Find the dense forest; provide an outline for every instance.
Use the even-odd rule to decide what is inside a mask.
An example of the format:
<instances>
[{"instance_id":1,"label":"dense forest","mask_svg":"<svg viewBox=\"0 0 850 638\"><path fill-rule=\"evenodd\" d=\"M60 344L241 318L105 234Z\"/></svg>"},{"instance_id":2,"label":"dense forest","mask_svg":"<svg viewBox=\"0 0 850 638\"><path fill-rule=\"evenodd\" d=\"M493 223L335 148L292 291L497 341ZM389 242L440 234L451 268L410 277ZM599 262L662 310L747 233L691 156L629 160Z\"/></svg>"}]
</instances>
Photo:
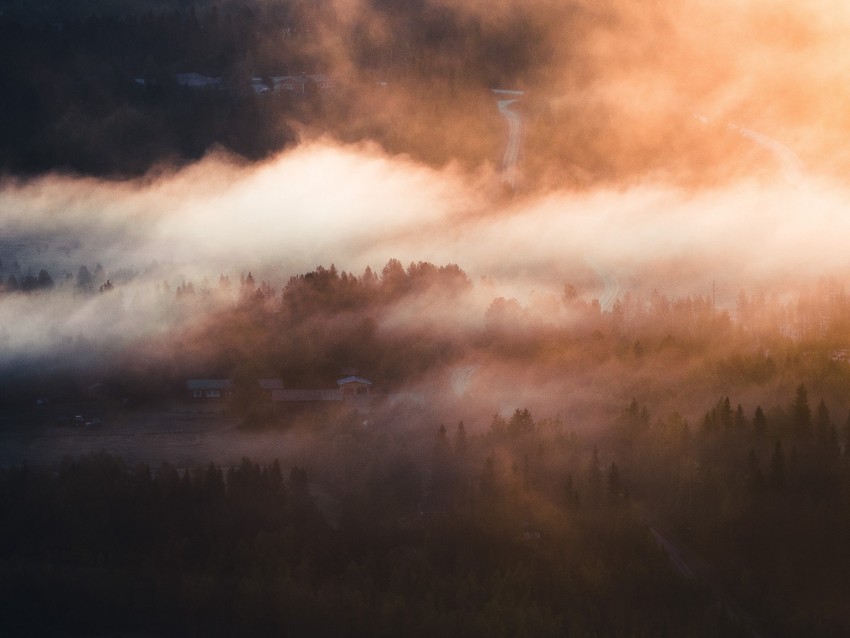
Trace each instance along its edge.
<instances>
[{"instance_id":1,"label":"dense forest","mask_svg":"<svg viewBox=\"0 0 850 638\"><path fill-rule=\"evenodd\" d=\"M819 22L804 8L725 2L444 2L440 0L0 0L0 510L0 636L486 636L838 638L850 634L850 299L844 275L838 243L816 241L815 234L843 228L847 155L840 132L849 130L840 11ZM205 395L188 392L201 380L226 389ZM342 385L354 378L365 393L346 397Z\"/></svg>"},{"instance_id":2,"label":"dense forest","mask_svg":"<svg viewBox=\"0 0 850 638\"><path fill-rule=\"evenodd\" d=\"M840 439L823 402L813 411L801 385L788 405L744 414L722 398L695 428L676 416L657 420L634 401L597 436L582 436L557 418L535 419L528 409L493 418L485 432L467 433L464 424L399 428L399 422L374 420L367 429L347 418L302 433L309 445L308 466L259 465L246 459L231 467L127 467L119 458L103 454L67 459L53 473L21 466L0 471L0 502L5 513L0 533L0 586L5 600L0 625L15 635L101 635L143 631L158 635L269 635L417 635L734 636L738 635L841 636L848 632L845 540L849 531L850 457L845 427Z\"/></svg>"},{"instance_id":3,"label":"dense forest","mask_svg":"<svg viewBox=\"0 0 850 638\"><path fill-rule=\"evenodd\" d=\"M132 411L173 396L191 371L231 377L239 384L263 376L281 376L288 387L319 387L351 365L378 381L377 396L431 379L425 405L374 405L365 418L354 411L257 412L257 397L237 393L226 409L245 419L240 436L295 436L298 454L268 465L250 461L187 468L131 466L108 454L71 458L54 468L9 467L0 473L3 592L8 604L1 623L16 634L150 632L156 635L233 634L388 635L393 634L634 636L847 635L848 626L845 540L850 529L850 406L847 401L846 297L838 283L825 281L793 299L740 293L734 313L718 310L710 297L625 296L605 313L575 285L565 284L562 296L523 302L498 296L481 305L479 318L453 325L445 317L465 315L479 287L458 266L391 260L380 270L354 275L331 266L291 277L281 291L251 275L158 288L172 316L193 317L154 339L147 337L96 365L110 373L101 401L114 402L136 387ZM82 270L76 279L31 291L7 290L2 294L43 299L65 295L83 301L123 294L104 269ZM483 367L461 398L432 380L472 359ZM604 388L588 411L574 405L594 386ZM32 389L23 384L5 397L15 409ZM535 407L504 411L505 402L538 397ZM523 389L540 384L548 401ZM68 377L83 385L94 379L77 372Z\"/></svg>"},{"instance_id":4,"label":"dense forest","mask_svg":"<svg viewBox=\"0 0 850 638\"><path fill-rule=\"evenodd\" d=\"M98 343L93 336L57 335L55 352L40 359L53 364L32 369L21 359L8 372L2 398L9 404L29 402L48 387L56 399L101 382L115 400L132 395L143 403L180 394L186 378L282 378L289 388L325 387L347 369L355 369L375 380L382 393L418 388L431 393L452 393L446 382L452 369L473 365L479 369L470 395L486 410L493 394L516 394L516 374L523 376L521 387L539 387L539 393L522 395L530 408L555 412L566 408L559 397L582 396L592 413L601 404L608 416L633 397L696 421L708 396L738 396L747 408L776 404L803 382L839 412L850 409L845 390L849 381L847 326L850 321L850 298L837 280L824 279L793 294L739 293L732 308L719 309L710 295L669 297L655 290L648 295L628 291L605 312L591 293L593 272L576 271L576 284L565 283L560 294L539 292L522 301L497 295L488 279L473 281L459 266L412 262L406 267L395 258L380 268L357 275L330 265L298 276L255 278L251 272L175 282L153 282L128 272L81 266L75 275L10 275L0 291L1 296L39 313L55 308L93 307L136 332L139 313L163 325L159 331ZM279 289L270 281L285 281Z\"/></svg>"}]
</instances>

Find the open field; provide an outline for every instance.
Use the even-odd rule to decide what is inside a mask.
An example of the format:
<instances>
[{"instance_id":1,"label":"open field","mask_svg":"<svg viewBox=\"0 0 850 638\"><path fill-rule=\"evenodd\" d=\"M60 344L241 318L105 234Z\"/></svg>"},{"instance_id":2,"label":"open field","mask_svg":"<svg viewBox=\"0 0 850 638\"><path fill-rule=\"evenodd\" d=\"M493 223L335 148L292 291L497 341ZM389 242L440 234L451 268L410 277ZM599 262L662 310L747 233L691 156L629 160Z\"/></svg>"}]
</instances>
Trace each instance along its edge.
<instances>
[{"instance_id":1,"label":"open field","mask_svg":"<svg viewBox=\"0 0 850 638\"><path fill-rule=\"evenodd\" d=\"M128 410L90 406L59 407L51 406L10 412L0 415L0 467L26 464L39 467L55 466L67 455L76 456L103 451L120 457L129 465L145 463L155 467L167 462L177 467L191 467L212 461L221 465L232 465L245 456L260 460L269 460L284 454L284 436L265 433L262 437L238 431L239 418L218 407L176 404L165 407L140 410ZM96 426L74 425L73 420L78 413L86 419L100 418L102 423Z\"/></svg>"}]
</instances>

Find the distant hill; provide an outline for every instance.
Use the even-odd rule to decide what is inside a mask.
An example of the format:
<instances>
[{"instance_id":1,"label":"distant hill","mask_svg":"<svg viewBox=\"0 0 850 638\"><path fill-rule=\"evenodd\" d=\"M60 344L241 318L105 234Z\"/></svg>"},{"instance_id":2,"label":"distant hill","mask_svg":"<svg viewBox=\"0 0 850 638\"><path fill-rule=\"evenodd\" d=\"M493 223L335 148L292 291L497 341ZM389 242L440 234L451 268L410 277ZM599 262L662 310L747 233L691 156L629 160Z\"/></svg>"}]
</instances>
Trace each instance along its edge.
<instances>
[{"instance_id":1,"label":"distant hill","mask_svg":"<svg viewBox=\"0 0 850 638\"><path fill-rule=\"evenodd\" d=\"M179 11L201 10L216 6L223 11L235 11L246 7L251 9L260 5L266 8L276 5L287 6L293 3L282 0L272 0L260 2L260 0L182 0L76 0L72 2L61 0L0 0L0 17L13 17L25 22L56 21L73 20L87 17L92 15L107 16L138 15L150 12Z\"/></svg>"}]
</instances>

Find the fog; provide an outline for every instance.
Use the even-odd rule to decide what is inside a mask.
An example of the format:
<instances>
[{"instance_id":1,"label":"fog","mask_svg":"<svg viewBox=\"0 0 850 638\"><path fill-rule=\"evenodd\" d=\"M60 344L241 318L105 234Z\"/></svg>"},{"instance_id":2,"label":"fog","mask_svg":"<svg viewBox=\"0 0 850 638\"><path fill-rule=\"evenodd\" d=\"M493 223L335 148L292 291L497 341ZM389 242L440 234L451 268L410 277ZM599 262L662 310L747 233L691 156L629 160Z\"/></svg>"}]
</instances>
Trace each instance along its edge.
<instances>
[{"instance_id":1,"label":"fog","mask_svg":"<svg viewBox=\"0 0 850 638\"><path fill-rule=\"evenodd\" d=\"M581 314L561 303L565 283L573 286L579 299L608 315L625 295L646 299L656 291L673 299L711 295L713 305L735 317L739 291L792 298L826 277L840 282L847 276L844 153L839 142L846 128L842 34L850 15L838 2L656 2L636 8L619 3L443 3L435 0L419 4L340 2L307 11L315 30L314 53L345 88L302 109L298 144L264 160L250 163L221 149L210 149L202 160L182 167L164 161L141 178L112 180L55 173L24 179L8 174L0 185L0 274L4 281L48 270L55 288L27 295L8 292L0 297L3 359L87 351L95 358L180 330L200 330L236 301L238 281L249 272L278 298L289 277L328 265L358 275L368 266L378 273L389 260L459 265L473 282L461 299L442 300L425 295L382 307L376 324L387 331L413 325L437 335L447 326L470 331L486 325L485 314L494 298L514 299L543 324L581 324ZM510 129L492 88L523 90L511 108L522 120ZM81 265L93 272L99 264L96 286L111 282L110 294L83 294L76 281ZM190 310L173 305L174 292L189 283L206 298ZM506 150L519 130L518 165L502 166ZM235 284L228 294L217 290L221 274ZM415 27L421 18L433 32L428 38Z\"/></svg>"},{"instance_id":2,"label":"fog","mask_svg":"<svg viewBox=\"0 0 850 638\"><path fill-rule=\"evenodd\" d=\"M76 634L341 635L846 635L850 468L850 293L847 133L850 10L837 0L572 0L334 0L300 3L265 0L200 5L126 20L100 19L30 29L3 19L12 3L0 1L0 29L19 57L0 67L0 95L13 68L8 112L23 133L0 136L0 493L9 524L0 527L11 633ZM204 91L176 85L175 73L209 74ZM301 92L276 91L283 74L302 75ZM64 50L71 61L53 77L42 69L58 62ZM44 61L26 48L32 40L47 47Z\"/></svg>"},{"instance_id":3,"label":"fog","mask_svg":"<svg viewBox=\"0 0 850 638\"><path fill-rule=\"evenodd\" d=\"M626 269L652 280L656 267L678 261L705 273L699 282L672 282L692 293L709 280L734 278L747 286L789 277L802 279L843 273L842 238L847 225L842 209L848 190L827 179L804 177L801 182L744 180L720 189L694 191L653 183L626 189L599 188L590 192L552 191L506 199L498 197L498 175L487 171L470 176L452 168L438 170L364 146L340 146L327 142L305 145L259 166L245 167L218 157L151 182L117 184L52 176L4 187L0 201L3 230L11 241L44 241L50 249L18 259L25 270L47 267L55 277L63 268L74 275L79 265L100 262L111 272L124 268L142 272L152 264L171 265L164 278L209 277L260 268L275 269L278 280L332 262L355 273L392 259L459 264L475 278L486 275L509 286L521 282L528 288L560 286L583 262L598 262L613 270ZM15 259L12 249L0 258ZM664 288L663 272L657 285Z\"/></svg>"},{"instance_id":4,"label":"fog","mask_svg":"<svg viewBox=\"0 0 850 638\"><path fill-rule=\"evenodd\" d=\"M502 140L493 134L499 123L482 105L481 94L488 88L523 89L526 93L520 106L527 118L521 170L526 186L583 188L601 184L620 186L649 181L671 182L692 187L706 187L751 175L777 172L768 151L746 137L752 132L788 146L816 173L841 176L848 158L840 141L848 129L846 77L848 62L842 39L850 18L840 2L655 2L636 5L620 2L447 3L435 0L421 3L337 2L323 41L326 69L360 88L346 96L343 120L330 126L345 139L365 135L379 138L392 151L410 151L428 161L499 161ZM324 14L313 19L323 25Z\"/></svg>"}]
</instances>

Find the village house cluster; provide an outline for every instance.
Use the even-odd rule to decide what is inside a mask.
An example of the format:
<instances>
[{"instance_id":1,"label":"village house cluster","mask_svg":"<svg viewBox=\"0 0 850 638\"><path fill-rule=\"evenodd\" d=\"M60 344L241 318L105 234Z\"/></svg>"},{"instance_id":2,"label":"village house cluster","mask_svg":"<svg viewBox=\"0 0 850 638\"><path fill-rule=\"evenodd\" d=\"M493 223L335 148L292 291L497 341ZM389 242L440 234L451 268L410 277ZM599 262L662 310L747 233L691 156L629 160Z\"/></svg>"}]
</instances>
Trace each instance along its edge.
<instances>
[{"instance_id":1,"label":"village house cluster","mask_svg":"<svg viewBox=\"0 0 850 638\"><path fill-rule=\"evenodd\" d=\"M320 91L330 90L336 87L336 82L328 76L323 74L309 74L303 73L296 75L257 77L252 77L250 81L251 90L257 95L273 95L290 94L296 96L304 96L313 90ZM219 77L208 76L195 72L177 73L175 77L177 85L193 90L228 90L227 84ZM141 78L136 78L136 83L143 85L147 84L148 80Z\"/></svg>"},{"instance_id":2,"label":"village house cluster","mask_svg":"<svg viewBox=\"0 0 850 638\"><path fill-rule=\"evenodd\" d=\"M357 376L349 376L336 380L337 388L303 389L286 389L281 379L263 378L256 380L257 388L268 402L275 403L310 403L334 401L361 402L368 403L371 398L373 384L370 380ZM189 379L187 383L188 398L194 401L216 401L227 400L233 397L235 385L233 379Z\"/></svg>"}]
</instances>

